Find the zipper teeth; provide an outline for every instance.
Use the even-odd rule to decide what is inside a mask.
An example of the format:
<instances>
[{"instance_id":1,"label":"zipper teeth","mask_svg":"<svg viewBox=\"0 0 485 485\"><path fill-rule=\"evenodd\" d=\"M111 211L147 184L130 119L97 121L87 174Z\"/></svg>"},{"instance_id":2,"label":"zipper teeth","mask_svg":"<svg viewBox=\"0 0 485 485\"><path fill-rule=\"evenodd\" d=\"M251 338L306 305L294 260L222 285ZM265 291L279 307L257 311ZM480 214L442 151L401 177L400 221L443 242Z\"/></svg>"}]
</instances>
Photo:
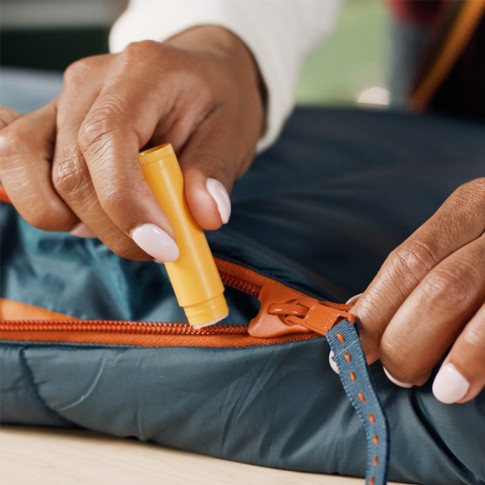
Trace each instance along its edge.
<instances>
[{"instance_id":1,"label":"zipper teeth","mask_svg":"<svg viewBox=\"0 0 485 485\"><path fill-rule=\"evenodd\" d=\"M13 326L16 330L27 331L72 331L91 332L95 331L113 333L137 333L159 335L180 335L201 336L224 335L248 335L247 325L242 323L224 324L216 324L206 328L196 329L186 322L127 321L101 320L66 320L62 319L42 320L24 319L26 320L4 320L0 325L0 331L11 331ZM246 281L242 276L238 276L225 271L220 271L222 281L228 286L244 293L257 297L262 286Z\"/></svg>"},{"instance_id":2,"label":"zipper teeth","mask_svg":"<svg viewBox=\"0 0 485 485\"><path fill-rule=\"evenodd\" d=\"M10 331L13 324L18 330L27 331L95 331L129 333L134 332L148 334L181 335L230 335L235 334L242 335L247 334L247 326L243 324L217 324L208 328L197 329L184 322L170 323L164 322L122 321L96 320L81 320L77 321L63 320L5 320L0 326L0 330L5 331Z\"/></svg>"},{"instance_id":3,"label":"zipper teeth","mask_svg":"<svg viewBox=\"0 0 485 485\"><path fill-rule=\"evenodd\" d=\"M235 289L248 294L252 296L257 296L261 288L261 286L245 281L239 277L225 272L221 272L220 274L223 282L228 286Z\"/></svg>"}]
</instances>

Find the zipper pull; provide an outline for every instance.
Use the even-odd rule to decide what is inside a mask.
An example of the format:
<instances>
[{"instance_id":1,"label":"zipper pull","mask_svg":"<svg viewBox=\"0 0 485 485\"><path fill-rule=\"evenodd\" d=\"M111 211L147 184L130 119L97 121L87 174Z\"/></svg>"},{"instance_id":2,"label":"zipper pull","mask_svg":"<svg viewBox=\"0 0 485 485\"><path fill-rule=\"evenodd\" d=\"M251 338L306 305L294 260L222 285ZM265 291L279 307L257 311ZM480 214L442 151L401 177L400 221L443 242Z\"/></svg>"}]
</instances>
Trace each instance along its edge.
<instances>
[{"instance_id":1,"label":"zipper pull","mask_svg":"<svg viewBox=\"0 0 485 485\"><path fill-rule=\"evenodd\" d=\"M315 332L325 337L328 330L344 318L354 324L356 317L347 312L351 306L325 302L309 297L298 291L277 283L262 286L258 296L261 306L258 315L251 320L248 326L248 333L254 337L269 338L298 333L308 333Z\"/></svg>"}]
</instances>

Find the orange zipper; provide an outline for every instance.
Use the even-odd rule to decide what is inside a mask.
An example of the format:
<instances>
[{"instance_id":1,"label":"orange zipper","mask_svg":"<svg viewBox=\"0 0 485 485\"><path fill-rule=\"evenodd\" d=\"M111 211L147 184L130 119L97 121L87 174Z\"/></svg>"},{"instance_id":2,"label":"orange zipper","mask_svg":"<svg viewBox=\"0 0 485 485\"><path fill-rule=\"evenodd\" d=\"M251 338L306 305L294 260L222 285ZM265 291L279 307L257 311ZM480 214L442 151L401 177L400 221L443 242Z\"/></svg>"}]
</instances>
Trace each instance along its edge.
<instances>
[{"instance_id":1,"label":"orange zipper","mask_svg":"<svg viewBox=\"0 0 485 485\"><path fill-rule=\"evenodd\" d=\"M0 340L84 343L159 347L170 346L226 347L242 347L260 345L271 345L312 339L324 334L343 317L354 322L354 317L347 312L348 306L319 301L243 266L217 258L215 259L223 281L226 285L250 295L257 297L262 305L258 313L248 324L221 324L197 330L186 323L126 321L81 320L66 315L50 313L55 317L14 319L8 317L0 322Z\"/></svg>"}]
</instances>

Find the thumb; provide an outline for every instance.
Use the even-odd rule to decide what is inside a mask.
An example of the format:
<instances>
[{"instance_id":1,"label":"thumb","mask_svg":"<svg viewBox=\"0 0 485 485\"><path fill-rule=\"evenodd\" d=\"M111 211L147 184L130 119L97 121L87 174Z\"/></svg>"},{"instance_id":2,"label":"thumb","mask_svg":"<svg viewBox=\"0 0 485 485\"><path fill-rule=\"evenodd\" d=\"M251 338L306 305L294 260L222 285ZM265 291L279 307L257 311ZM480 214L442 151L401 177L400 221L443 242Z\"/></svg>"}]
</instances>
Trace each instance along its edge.
<instances>
[{"instance_id":1,"label":"thumb","mask_svg":"<svg viewBox=\"0 0 485 485\"><path fill-rule=\"evenodd\" d=\"M188 168L185 172L185 194L191 213L198 224L205 230L214 230L219 228L229 220L231 212L231 204L229 195L227 190L222 182L217 177L216 173L214 178L207 175L208 170L196 166Z\"/></svg>"}]
</instances>

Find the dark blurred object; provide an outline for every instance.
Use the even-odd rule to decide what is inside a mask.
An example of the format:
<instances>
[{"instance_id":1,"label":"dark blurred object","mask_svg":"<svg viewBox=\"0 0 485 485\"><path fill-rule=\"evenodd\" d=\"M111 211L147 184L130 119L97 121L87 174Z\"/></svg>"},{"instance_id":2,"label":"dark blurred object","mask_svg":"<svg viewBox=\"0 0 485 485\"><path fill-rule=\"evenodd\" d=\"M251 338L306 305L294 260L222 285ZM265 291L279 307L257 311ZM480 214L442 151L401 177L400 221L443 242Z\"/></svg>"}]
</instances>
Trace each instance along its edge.
<instances>
[{"instance_id":1,"label":"dark blurred object","mask_svg":"<svg viewBox=\"0 0 485 485\"><path fill-rule=\"evenodd\" d=\"M5 66L10 66L62 71L71 63L79 58L108 52L108 37L111 26L127 5L125 0L2 0L2 7L0 38L0 63Z\"/></svg>"},{"instance_id":2,"label":"dark blurred object","mask_svg":"<svg viewBox=\"0 0 485 485\"><path fill-rule=\"evenodd\" d=\"M9 66L62 71L74 61L87 56L108 52L108 43L109 27L98 27L86 28L77 28L27 29L17 30L0 29L0 57L1 65Z\"/></svg>"},{"instance_id":3,"label":"dark blurred object","mask_svg":"<svg viewBox=\"0 0 485 485\"><path fill-rule=\"evenodd\" d=\"M441 24L438 28L434 43L430 48L429 54L424 57L412 89L411 104L415 109L426 109L436 112L451 113L462 116L478 119L485 121L485 0L473 0L474 6L469 2L456 2L454 8L448 9ZM474 12L465 12L468 6L474 7ZM429 95L426 91L426 82L428 86ZM454 48L458 43L462 46ZM448 62L447 66L443 65Z\"/></svg>"},{"instance_id":4,"label":"dark blurred object","mask_svg":"<svg viewBox=\"0 0 485 485\"><path fill-rule=\"evenodd\" d=\"M393 33L392 85L394 90L391 96L396 104L406 102L413 110L450 114L485 121L485 0L388 0L395 15Z\"/></svg>"}]
</instances>

